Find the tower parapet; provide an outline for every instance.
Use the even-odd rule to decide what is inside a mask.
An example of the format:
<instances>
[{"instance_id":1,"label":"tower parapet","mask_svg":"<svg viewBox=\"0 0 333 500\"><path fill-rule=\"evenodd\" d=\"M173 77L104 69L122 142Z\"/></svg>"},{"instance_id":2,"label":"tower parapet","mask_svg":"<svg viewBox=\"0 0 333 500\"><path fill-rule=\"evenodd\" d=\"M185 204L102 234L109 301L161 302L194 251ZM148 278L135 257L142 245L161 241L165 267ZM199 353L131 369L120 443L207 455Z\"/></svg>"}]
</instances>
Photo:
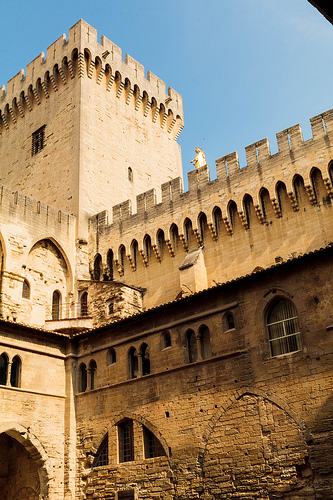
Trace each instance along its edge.
<instances>
[{"instance_id":1,"label":"tower parapet","mask_svg":"<svg viewBox=\"0 0 333 500\"><path fill-rule=\"evenodd\" d=\"M161 79L148 70L146 79L144 67L129 55L125 53L125 61L122 60L122 50L103 35L99 44L97 37L97 31L84 21L80 20L69 30L68 39L64 34L48 47L46 57L44 51L26 66L26 71L22 70L15 75L7 84L7 88L2 85L0 97L0 132L7 129L26 113L32 111L33 107L40 105L43 99L48 99L51 90L57 92L59 85L65 85L74 77L95 79L97 85L105 85L107 91L111 90L112 86L116 86L116 94L119 99L122 93L126 93L126 105L134 99L136 112L140 109L146 117L150 111L153 122L159 118L161 127L177 138L183 127L183 107L181 95L170 87L166 92L165 84Z\"/></svg>"}]
</instances>

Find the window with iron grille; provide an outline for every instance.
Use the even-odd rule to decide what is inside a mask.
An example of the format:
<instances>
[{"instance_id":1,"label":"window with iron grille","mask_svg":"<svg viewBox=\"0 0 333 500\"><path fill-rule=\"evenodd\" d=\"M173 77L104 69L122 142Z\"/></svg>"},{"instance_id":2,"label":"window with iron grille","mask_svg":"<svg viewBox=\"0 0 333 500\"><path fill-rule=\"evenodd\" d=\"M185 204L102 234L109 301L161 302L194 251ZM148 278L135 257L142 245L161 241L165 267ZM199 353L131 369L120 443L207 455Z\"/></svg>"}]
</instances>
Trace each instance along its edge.
<instances>
[{"instance_id":1,"label":"window with iron grille","mask_svg":"<svg viewBox=\"0 0 333 500\"><path fill-rule=\"evenodd\" d=\"M161 456L165 456L165 452L160 442L153 432L151 432L148 428L143 425L142 427L143 429L144 446L145 454L145 458L152 458Z\"/></svg>"},{"instance_id":2,"label":"window with iron grille","mask_svg":"<svg viewBox=\"0 0 333 500\"><path fill-rule=\"evenodd\" d=\"M134 490L124 490L122 491L118 491L118 495L117 496L118 500L134 500Z\"/></svg>"},{"instance_id":3,"label":"window with iron grille","mask_svg":"<svg viewBox=\"0 0 333 500\"><path fill-rule=\"evenodd\" d=\"M126 462L134 460L134 454L133 431L133 420L127 420L119 424L118 427L119 452L119 462Z\"/></svg>"},{"instance_id":4,"label":"window with iron grille","mask_svg":"<svg viewBox=\"0 0 333 500\"><path fill-rule=\"evenodd\" d=\"M301 342L297 311L294 305L290 300L282 299L273 304L268 313L266 326L268 331L271 353L272 356L276 356L301 350Z\"/></svg>"},{"instance_id":5,"label":"window with iron grille","mask_svg":"<svg viewBox=\"0 0 333 500\"><path fill-rule=\"evenodd\" d=\"M108 465L109 462L108 457L108 435L107 433L97 451L93 464L93 467L96 467Z\"/></svg>"},{"instance_id":6,"label":"window with iron grille","mask_svg":"<svg viewBox=\"0 0 333 500\"><path fill-rule=\"evenodd\" d=\"M36 154L44 148L45 144L45 129L46 125L45 125L36 130L32 135L32 156L36 155Z\"/></svg>"}]
</instances>

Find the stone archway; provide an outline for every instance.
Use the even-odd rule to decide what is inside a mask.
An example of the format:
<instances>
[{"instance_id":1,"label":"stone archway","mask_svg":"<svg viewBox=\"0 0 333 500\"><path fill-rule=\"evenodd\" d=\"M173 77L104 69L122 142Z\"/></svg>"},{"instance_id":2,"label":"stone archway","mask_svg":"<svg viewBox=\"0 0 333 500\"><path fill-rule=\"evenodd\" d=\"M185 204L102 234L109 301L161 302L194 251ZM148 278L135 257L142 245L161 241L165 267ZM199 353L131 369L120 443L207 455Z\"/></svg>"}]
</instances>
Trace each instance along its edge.
<instances>
[{"instance_id":1,"label":"stone archway","mask_svg":"<svg viewBox=\"0 0 333 500\"><path fill-rule=\"evenodd\" d=\"M203 486L208 499L237 498L242 495L248 499L259 499L263 500L283 498L314 498L313 474L309 460L307 447L303 433L298 424L289 413L272 401L261 395L245 393L220 413L207 437L206 445L201 460L203 472Z\"/></svg>"},{"instance_id":2,"label":"stone archway","mask_svg":"<svg viewBox=\"0 0 333 500\"><path fill-rule=\"evenodd\" d=\"M5 425L0 426L0 488L2 500L39 500L48 498L48 474L46 470L45 463L46 456L42 447L35 436L30 433L29 430L15 424L7 426Z\"/></svg>"}]
</instances>

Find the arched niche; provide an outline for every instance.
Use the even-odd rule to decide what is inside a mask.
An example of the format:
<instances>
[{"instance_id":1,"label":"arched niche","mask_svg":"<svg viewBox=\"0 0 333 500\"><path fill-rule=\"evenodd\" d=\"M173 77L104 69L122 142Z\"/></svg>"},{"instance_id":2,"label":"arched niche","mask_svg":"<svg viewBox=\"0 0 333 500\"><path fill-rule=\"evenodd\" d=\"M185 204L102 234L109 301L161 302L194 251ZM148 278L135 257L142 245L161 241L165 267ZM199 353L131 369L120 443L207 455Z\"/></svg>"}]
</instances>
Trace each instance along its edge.
<instances>
[{"instance_id":1,"label":"arched niche","mask_svg":"<svg viewBox=\"0 0 333 500\"><path fill-rule=\"evenodd\" d=\"M20 499L39 500L42 498L48 498L49 482L49 473L47 467L47 457L44 449L37 438L25 428L18 424L7 423L0 426L0 456L1 470L0 477L1 499L4 500Z\"/></svg>"}]
</instances>

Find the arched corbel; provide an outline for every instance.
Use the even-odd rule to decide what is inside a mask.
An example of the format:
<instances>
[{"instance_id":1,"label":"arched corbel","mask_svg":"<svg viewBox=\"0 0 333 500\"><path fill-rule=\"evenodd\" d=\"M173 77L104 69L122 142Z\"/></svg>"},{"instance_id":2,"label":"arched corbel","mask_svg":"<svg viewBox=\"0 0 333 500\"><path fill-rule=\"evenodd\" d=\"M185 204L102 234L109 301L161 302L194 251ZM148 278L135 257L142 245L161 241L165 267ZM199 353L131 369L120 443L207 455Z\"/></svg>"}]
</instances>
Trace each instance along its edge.
<instances>
[{"instance_id":1,"label":"arched corbel","mask_svg":"<svg viewBox=\"0 0 333 500\"><path fill-rule=\"evenodd\" d=\"M161 255L160 255L158 247L156 244L153 244L152 247L157 260L160 262L162 261Z\"/></svg>"},{"instance_id":2,"label":"arched corbel","mask_svg":"<svg viewBox=\"0 0 333 500\"><path fill-rule=\"evenodd\" d=\"M184 234L179 234L179 238L182 244L185 251L188 252L188 247L189 249L188 244L186 238Z\"/></svg>"},{"instance_id":3,"label":"arched corbel","mask_svg":"<svg viewBox=\"0 0 333 500\"><path fill-rule=\"evenodd\" d=\"M282 215L279 203L277 199L275 198L271 198L271 201L276 217L281 219Z\"/></svg>"},{"instance_id":4,"label":"arched corbel","mask_svg":"<svg viewBox=\"0 0 333 500\"><path fill-rule=\"evenodd\" d=\"M24 110L22 105L20 101L16 101L16 103L19 113L22 119L23 117L24 119Z\"/></svg>"},{"instance_id":5,"label":"arched corbel","mask_svg":"<svg viewBox=\"0 0 333 500\"><path fill-rule=\"evenodd\" d=\"M141 94L139 94L136 100L135 109L135 111L138 111L140 107L143 97Z\"/></svg>"},{"instance_id":6,"label":"arched corbel","mask_svg":"<svg viewBox=\"0 0 333 500\"><path fill-rule=\"evenodd\" d=\"M139 252L142 258L143 262L146 268L147 266L148 268L148 261L146 256L142 248L141 250L140 248Z\"/></svg>"},{"instance_id":7,"label":"arched corbel","mask_svg":"<svg viewBox=\"0 0 333 500\"><path fill-rule=\"evenodd\" d=\"M229 217L223 217L222 219L224 223L227 233L227 234L231 236L233 233L232 227L228 218Z\"/></svg>"},{"instance_id":8,"label":"arched corbel","mask_svg":"<svg viewBox=\"0 0 333 500\"><path fill-rule=\"evenodd\" d=\"M96 83L97 83L99 86L105 73L105 70L101 65L100 69Z\"/></svg>"},{"instance_id":9,"label":"arched corbel","mask_svg":"<svg viewBox=\"0 0 333 500\"><path fill-rule=\"evenodd\" d=\"M9 112L9 113L14 124L16 124L17 123L14 111L12 107L10 107L8 108Z\"/></svg>"},{"instance_id":10,"label":"arched corbel","mask_svg":"<svg viewBox=\"0 0 333 500\"><path fill-rule=\"evenodd\" d=\"M305 185L305 188L309 197L310 202L313 206L317 205L317 201L316 198L315 193L312 186L310 184L306 184L308 185Z\"/></svg>"},{"instance_id":11,"label":"arched corbel","mask_svg":"<svg viewBox=\"0 0 333 500\"><path fill-rule=\"evenodd\" d=\"M37 88L32 88L32 91L35 99L37 103L37 105L40 105L41 103L41 101L40 101L38 93Z\"/></svg>"},{"instance_id":12,"label":"arched corbel","mask_svg":"<svg viewBox=\"0 0 333 500\"><path fill-rule=\"evenodd\" d=\"M133 95L133 90L134 89L130 88L127 93L126 102L127 105L129 105Z\"/></svg>"},{"instance_id":13,"label":"arched corbel","mask_svg":"<svg viewBox=\"0 0 333 500\"><path fill-rule=\"evenodd\" d=\"M239 211L238 214L240 218L242 225L245 230L248 230L249 228L248 220L247 219L245 215L244 211Z\"/></svg>"},{"instance_id":14,"label":"arched corbel","mask_svg":"<svg viewBox=\"0 0 333 500\"><path fill-rule=\"evenodd\" d=\"M201 234L198 228L193 228L193 232L197 240L199 246L203 246L203 242Z\"/></svg>"},{"instance_id":15,"label":"arched corbel","mask_svg":"<svg viewBox=\"0 0 333 500\"><path fill-rule=\"evenodd\" d=\"M167 132L170 133L171 133L171 132L173 129L176 122L176 118L173 118L168 128Z\"/></svg>"},{"instance_id":16,"label":"arched corbel","mask_svg":"<svg viewBox=\"0 0 333 500\"><path fill-rule=\"evenodd\" d=\"M1 114L1 118L7 131L9 130L9 126L6 116L3 114Z\"/></svg>"},{"instance_id":17,"label":"arched corbel","mask_svg":"<svg viewBox=\"0 0 333 500\"><path fill-rule=\"evenodd\" d=\"M72 61L71 59L68 59L67 63L69 72L71 79L74 79L75 75Z\"/></svg>"},{"instance_id":18,"label":"arched corbel","mask_svg":"<svg viewBox=\"0 0 333 500\"><path fill-rule=\"evenodd\" d=\"M160 109L157 105L156 107L153 115L152 121L154 124L157 120L158 115L159 116Z\"/></svg>"},{"instance_id":19,"label":"arched corbel","mask_svg":"<svg viewBox=\"0 0 333 500\"><path fill-rule=\"evenodd\" d=\"M114 259L114 262L120 277L122 277L124 275L124 271L118 259Z\"/></svg>"},{"instance_id":20,"label":"arched corbel","mask_svg":"<svg viewBox=\"0 0 333 500\"><path fill-rule=\"evenodd\" d=\"M126 256L132 270L133 271L137 270L136 269L136 267L131 255L129 254Z\"/></svg>"},{"instance_id":21,"label":"arched corbel","mask_svg":"<svg viewBox=\"0 0 333 500\"><path fill-rule=\"evenodd\" d=\"M295 195L293 191L289 191L291 192L288 192L288 196L292 206L294 212L295 210L295 212L299 211L299 206Z\"/></svg>"},{"instance_id":22,"label":"arched corbel","mask_svg":"<svg viewBox=\"0 0 333 500\"><path fill-rule=\"evenodd\" d=\"M112 86L115 79L114 75L111 74L109 78L108 83L106 89L109 93L111 90Z\"/></svg>"},{"instance_id":23,"label":"arched corbel","mask_svg":"<svg viewBox=\"0 0 333 500\"><path fill-rule=\"evenodd\" d=\"M119 99L120 98L125 85L124 82L120 82L116 96Z\"/></svg>"},{"instance_id":24,"label":"arched corbel","mask_svg":"<svg viewBox=\"0 0 333 500\"><path fill-rule=\"evenodd\" d=\"M62 67L58 67L58 70L63 84L66 85L67 83L66 76L64 71Z\"/></svg>"},{"instance_id":25,"label":"arched corbel","mask_svg":"<svg viewBox=\"0 0 333 500\"><path fill-rule=\"evenodd\" d=\"M50 97L49 94L47 86L47 82L45 80L41 82L41 85L44 92L46 98L49 98Z\"/></svg>"},{"instance_id":26,"label":"arched corbel","mask_svg":"<svg viewBox=\"0 0 333 500\"><path fill-rule=\"evenodd\" d=\"M24 97L24 99L28 108L28 109L31 113L32 109L32 106L31 101L29 95L25 94Z\"/></svg>"},{"instance_id":27,"label":"arched corbel","mask_svg":"<svg viewBox=\"0 0 333 500\"><path fill-rule=\"evenodd\" d=\"M174 140L177 140L184 127L184 126L182 123L179 128L174 137Z\"/></svg>"},{"instance_id":28,"label":"arched corbel","mask_svg":"<svg viewBox=\"0 0 333 500\"><path fill-rule=\"evenodd\" d=\"M55 79L53 74L50 74L49 76L52 86L53 90L56 92L58 91L58 87Z\"/></svg>"},{"instance_id":29,"label":"arched corbel","mask_svg":"<svg viewBox=\"0 0 333 500\"><path fill-rule=\"evenodd\" d=\"M144 111L144 117L147 117L150 109L151 107L151 100L150 102L147 98L147 100Z\"/></svg>"},{"instance_id":30,"label":"arched corbel","mask_svg":"<svg viewBox=\"0 0 333 500\"><path fill-rule=\"evenodd\" d=\"M166 123L168 116L168 114L164 111L162 120L161 124L161 128L163 129Z\"/></svg>"},{"instance_id":31,"label":"arched corbel","mask_svg":"<svg viewBox=\"0 0 333 500\"><path fill-rule=\"evenodd\" d=\"M175 257L175 253L171 242L170 239L166 239L165 241L167 248L169 252L172 257Z\"/></svg>"},{"instance_id":32,"label":"arched corbel","mask_svg":"<svg viewBox=\"0 0 333 500\"><path fill-rule=\"evenodd\" d=\"M217 241L218 237L215 226L213 222L209 222L207 223L212 239L215 241Z\"/></svg>"},{"instance_id":33,"label":"arched corbel","mask_svg":"<svg viewBox=\"0 0 333 500\"><path fill-rule=\"evenodd\" d=\"M327 177L326 177L322 179L324 180L323 181L327 190L328 194L328 195L332 200L333 196L333 187L331 182L329 178Z\"/></svg>"},{"instance_id":34,"label":"arched corbel","mask_svg":"<svg viewBox=\"0 0 333 500\"><path fill-rule=\"evenodd\" d=\"M90 79L92 78L95 66L95 64L93 60L91 60L89 66L88 74L88 78Z\"/></svg>"},{"instance_id":35,"label":"arched corbel","mask_svg":"<svg viewBox=\"0 0 333 500\"><path fill-rule=\"evenodd\" d=\"M257 216L260 223L263 224L265 223L265 218L261 208L259 205L254 205L255 212Z\"/></svg>"},{"instance_id":36,"label":"arched corbel","mask_svg":"<svg viewBox=\"0 0 333 500\"><path fill-rule=\"evenodd\" d=\"M79 78L83 78L84 77L85 69L85 61L84 54L83 52L79 52L78 55L78 76Z\"/></svg>"}]
</instances>

